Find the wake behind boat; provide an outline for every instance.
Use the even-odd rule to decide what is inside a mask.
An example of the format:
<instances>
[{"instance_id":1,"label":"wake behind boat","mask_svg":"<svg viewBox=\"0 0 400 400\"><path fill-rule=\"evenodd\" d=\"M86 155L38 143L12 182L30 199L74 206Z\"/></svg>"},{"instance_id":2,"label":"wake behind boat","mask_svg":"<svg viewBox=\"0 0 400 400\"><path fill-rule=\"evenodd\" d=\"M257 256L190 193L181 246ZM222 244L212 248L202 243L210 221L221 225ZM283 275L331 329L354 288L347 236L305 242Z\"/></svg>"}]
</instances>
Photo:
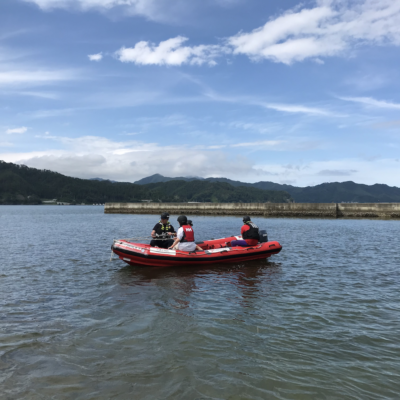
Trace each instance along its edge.
<instances>
[{"instance_id":1,"label":"wake behind boat","mask_svg":"<svg viewBox=\"0 0 400 400\"><path fill-rule=\"evenodd\" d=\"M210 240L196 243L203 251L198 250L190 252L179 250L173 250L154 247L147 244L136 243L128 239L114 240L112 247L112 252L116 254L122 260L131 265L162 267L185 265L203 265L217 263L230 263L267 258L280 252L283 247L276 241L260 241L257 245L246 247L229 247L232 241L242 239L242 236L234 236L225 238Z\"/></svg>"}]
</instances>

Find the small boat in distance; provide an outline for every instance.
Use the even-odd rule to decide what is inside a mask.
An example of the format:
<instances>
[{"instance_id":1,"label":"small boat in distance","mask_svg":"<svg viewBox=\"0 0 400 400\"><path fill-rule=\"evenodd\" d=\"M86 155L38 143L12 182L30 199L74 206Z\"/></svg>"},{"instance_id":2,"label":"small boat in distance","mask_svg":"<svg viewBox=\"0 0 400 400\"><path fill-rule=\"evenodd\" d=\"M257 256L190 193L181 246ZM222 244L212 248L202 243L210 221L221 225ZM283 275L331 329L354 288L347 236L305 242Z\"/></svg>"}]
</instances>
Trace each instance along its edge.
<instances>
[{"instance_id":1,"label":"small boat in distance","mask_svg":"<svg viewBox=\"0 0 400 400\"><path fill-rule=\"evenodd\" d=\"M225 238L205 241L195 243L204 250L199 250L191 252L165 249L151 246L147 244L135 243L125 239L115 240L111 248L113 252L122 260L131 265L143 266L166 267L184 265L204 265L216 263L232 263L267 258L280 252L283 247L276 241L269 241L261 242L254 246L244 247L230 247L230 242L234 240L241 240L242 236L234 236Z\"/></svg>"}]
</instances>

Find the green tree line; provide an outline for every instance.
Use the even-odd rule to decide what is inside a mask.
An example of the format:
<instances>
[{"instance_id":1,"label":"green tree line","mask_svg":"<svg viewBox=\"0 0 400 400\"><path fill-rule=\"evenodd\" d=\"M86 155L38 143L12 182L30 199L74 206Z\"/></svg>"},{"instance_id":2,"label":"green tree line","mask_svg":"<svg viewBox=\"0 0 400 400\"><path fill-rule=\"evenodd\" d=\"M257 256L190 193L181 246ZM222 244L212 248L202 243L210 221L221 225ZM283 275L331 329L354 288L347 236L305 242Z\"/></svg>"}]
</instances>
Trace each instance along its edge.
<instances>
[{"instance_id":1,"label":"green tree line","mask_svg":"<svg viewBox=\"0 0 400 400\"><path fill-rule=\"evenodd\" d=\"M106 181L89 180L69 177L49 170L42 170L0 161L0 204L39 204L44 200L54 199L58 201L79 204L83 203L87 204L111 202L138 202L144 200L167 202L244 202L248 203L255 202L273 202L278 203L291 201L291 197L286 191L273 191L241 186L235 187L225 182L211 182L202 180L186 181L177 180L143 185Z\"/></svg>"}]
</instances>

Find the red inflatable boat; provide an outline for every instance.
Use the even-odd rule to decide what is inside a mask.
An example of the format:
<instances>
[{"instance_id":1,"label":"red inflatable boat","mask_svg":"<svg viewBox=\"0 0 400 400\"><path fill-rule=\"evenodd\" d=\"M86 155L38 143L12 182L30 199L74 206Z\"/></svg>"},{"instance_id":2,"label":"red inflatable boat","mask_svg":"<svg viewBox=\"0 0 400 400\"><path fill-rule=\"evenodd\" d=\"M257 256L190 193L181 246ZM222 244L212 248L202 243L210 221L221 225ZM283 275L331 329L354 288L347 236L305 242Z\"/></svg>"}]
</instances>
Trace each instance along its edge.
<instances>
[{"instance_id":1,"label":"red inflatable boat","mask_svg":"<svg viewBox=\"0 0 400 400\"><path fill-rule=\"evenodd\" d=\"M267 258L280 252L283 247L276 241L270 241L259 243L255 246L247 247L227 247L232 240L241 240L242 236L231 237L201 242L197 242L198 246L204 250L202 251L189 252L178 250L172 250L153 247L147 244L133 243L128 240L115 240L112 249L113 253L117 254L120 259L131 265L152 266L163 267L185 265L203 265L217 263L226 263L239 262Z\"/></svg>"}]
</instances>

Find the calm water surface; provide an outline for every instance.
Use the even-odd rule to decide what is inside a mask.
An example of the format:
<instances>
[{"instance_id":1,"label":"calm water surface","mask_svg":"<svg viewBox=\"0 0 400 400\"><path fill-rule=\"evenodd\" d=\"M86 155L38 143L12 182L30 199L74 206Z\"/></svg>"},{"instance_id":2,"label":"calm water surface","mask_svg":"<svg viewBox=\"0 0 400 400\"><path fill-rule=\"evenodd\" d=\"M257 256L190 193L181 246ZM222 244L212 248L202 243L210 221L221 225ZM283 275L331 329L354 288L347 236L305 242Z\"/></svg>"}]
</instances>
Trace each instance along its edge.
<instances>
[{"instance_id":1,"label":"calm water surface","mask_svg":"<svg viewBox=\"0 0 400 400\"><path fill-rule=\"evenodd\" d=\"M0 212L0 399L375 399L400 399L400 221L280 219L253 218L258 225L268 230L270 239L281 241L282 253L267 260L239 264L160 269L131 268L119 260L110 261L110 247L113 238L149 235L158 216L104 215L102 207L2 206ZM229 236L240 231L241 218L193 216L196 240Z\"/></svg>"}]
</instances>

